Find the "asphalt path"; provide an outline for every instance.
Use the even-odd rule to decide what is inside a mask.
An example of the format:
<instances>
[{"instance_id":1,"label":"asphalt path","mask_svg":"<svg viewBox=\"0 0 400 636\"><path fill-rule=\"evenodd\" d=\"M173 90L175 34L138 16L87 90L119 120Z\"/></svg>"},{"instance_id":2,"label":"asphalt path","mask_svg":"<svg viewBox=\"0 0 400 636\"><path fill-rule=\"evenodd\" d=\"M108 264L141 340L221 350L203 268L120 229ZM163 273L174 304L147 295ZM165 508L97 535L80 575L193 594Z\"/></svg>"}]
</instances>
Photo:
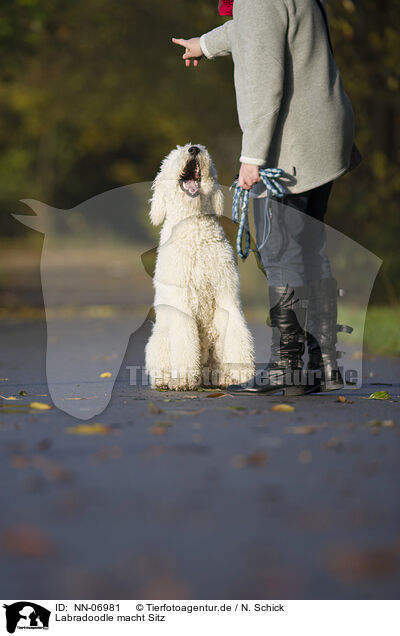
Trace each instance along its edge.
<instances>
[{"instance_id":1,"label":"asphalt path","mask_svg":"<svg viewBox=\"0 0 400 636\"><path fill-rule=\"evenodd\" d=\"M182 393L154 391L145 386L131 386L128 366L142 364L148 325L133 336L105 412L85 422L56 408L40 411L28 406L36 401L51 405L45 371L46 327L42 320L1 320L0 412L1 496L0 531L0 596L5 599L186 599L353 599L398 598L400 566L399 498L400 358L370 357L363 361L363 388L288 399L278 396L212 396L211 392ZM367 399L375 391L387 391L390 399ZM282 402L295 408L285 413L271 409ZM100 378L93 393L102 390Z\"/></svg>"}]
</instances>

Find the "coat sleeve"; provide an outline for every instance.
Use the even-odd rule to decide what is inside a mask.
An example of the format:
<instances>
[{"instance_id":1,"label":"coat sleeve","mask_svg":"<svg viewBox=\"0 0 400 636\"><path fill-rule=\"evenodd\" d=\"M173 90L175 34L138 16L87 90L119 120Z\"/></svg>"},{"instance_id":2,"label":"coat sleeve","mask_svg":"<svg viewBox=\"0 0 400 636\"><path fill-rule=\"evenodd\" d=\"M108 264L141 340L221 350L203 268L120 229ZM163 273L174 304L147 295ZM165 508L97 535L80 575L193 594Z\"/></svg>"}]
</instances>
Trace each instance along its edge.
<instances>
[{"instance_id":1,"label":"coat sleeve","mask_svg":"<svg viewBox=\"0 0 400 636\"><path fill-rule=\"evenodd\" d=\"M235 68L235 84L239 122L243 135L240 162L261 166L265 164L277 121L283 96L285 57L289 19L285 2L281 0L235 0L233 7L233 28L232 39L234 43L233 55Z\"/></svg>"},{"instance_id":2,"label":"coat sleeve","mask_svg":"<svg viewBox=\"0 0 400 636\"><path fill-rule=\"evenodd\" d=\"M232 50L231 45L231 33L233 20L229 20L220 26L205 34L200 37L200 47L203 53L207 58L211 59L218 56L230 55Z\"/></svg>"}]
</instances>

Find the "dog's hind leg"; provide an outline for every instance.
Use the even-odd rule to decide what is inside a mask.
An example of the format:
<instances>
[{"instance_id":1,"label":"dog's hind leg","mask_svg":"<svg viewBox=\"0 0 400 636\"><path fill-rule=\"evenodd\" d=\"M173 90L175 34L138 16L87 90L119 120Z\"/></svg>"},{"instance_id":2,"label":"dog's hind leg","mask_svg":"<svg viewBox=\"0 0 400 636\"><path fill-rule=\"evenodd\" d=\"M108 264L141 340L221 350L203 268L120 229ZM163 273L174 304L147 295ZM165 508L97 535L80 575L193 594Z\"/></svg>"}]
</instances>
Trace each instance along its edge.
<instances>
[{"instance_id":1,"label":"dog's hind leg","mask_svg":"<svg viewBox=\"0 0 400 636\"><path fill-rule=\"evenodd\" d=\"M255 371L254 358L254 347L252 335L247 326L239 304L227 291L218 291L216 302L216 308L213 320L213 327L215 331L215 340L213 354L217 364L217 371L219 376L217 383L223 387L233 383L239 383L247 381L253 376Z\"/></svg>"}]
</instances>

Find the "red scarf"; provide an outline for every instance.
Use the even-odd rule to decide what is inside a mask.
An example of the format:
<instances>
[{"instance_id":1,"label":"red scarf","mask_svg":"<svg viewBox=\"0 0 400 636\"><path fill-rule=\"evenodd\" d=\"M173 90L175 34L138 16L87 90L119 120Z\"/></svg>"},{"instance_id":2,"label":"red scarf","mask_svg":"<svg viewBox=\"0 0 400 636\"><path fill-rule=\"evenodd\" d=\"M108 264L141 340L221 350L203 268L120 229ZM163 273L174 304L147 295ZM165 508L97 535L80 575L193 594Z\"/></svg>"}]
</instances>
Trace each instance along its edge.
<instances>
[{"instance_id":1,"label":"red scarf","mask_svg":"<svg viewBox=\"0 0 400 636\"><path fill-rule=\"evenodd\" d=\"M232 16L232 14L233 0L219 0L218 9L220 15L223 16Z\"/></svg>"}]
</instances>

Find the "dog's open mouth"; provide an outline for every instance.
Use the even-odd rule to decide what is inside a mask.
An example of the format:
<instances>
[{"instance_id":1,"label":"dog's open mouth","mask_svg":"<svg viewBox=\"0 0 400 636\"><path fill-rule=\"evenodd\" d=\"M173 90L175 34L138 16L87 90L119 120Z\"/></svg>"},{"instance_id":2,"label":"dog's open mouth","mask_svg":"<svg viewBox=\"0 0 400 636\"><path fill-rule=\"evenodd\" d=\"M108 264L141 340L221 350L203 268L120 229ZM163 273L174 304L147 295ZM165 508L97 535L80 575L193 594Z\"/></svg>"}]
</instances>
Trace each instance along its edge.
<instances>
[{"instance_id":1,"label":"dog's open mouth","mask_svg":"<svg viewBox=\"0 0 400 636\"><path fill-rule=\"evenodd\" d=\"M201 173L199 164L197 159L193 158L188 161L179 179L179 184L182 190L187 194L192 197L194 197L198 195L200 191Z\"/></svg>"}]
</instances>

